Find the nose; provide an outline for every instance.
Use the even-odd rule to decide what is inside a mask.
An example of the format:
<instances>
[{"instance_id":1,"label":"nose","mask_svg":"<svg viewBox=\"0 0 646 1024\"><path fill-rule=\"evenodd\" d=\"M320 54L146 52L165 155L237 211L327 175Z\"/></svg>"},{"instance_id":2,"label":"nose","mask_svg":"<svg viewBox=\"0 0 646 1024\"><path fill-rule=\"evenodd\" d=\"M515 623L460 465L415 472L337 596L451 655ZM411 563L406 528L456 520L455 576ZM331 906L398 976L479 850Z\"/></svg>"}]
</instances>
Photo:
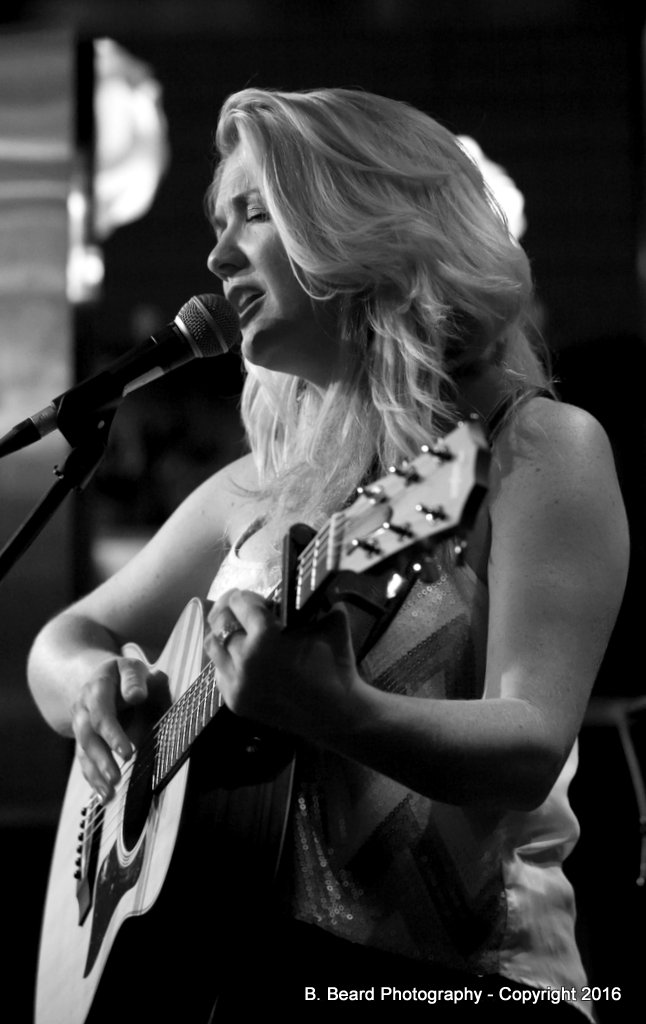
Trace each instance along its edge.
<instances>
[{"instance_id":1,"label":"nose","mask_svg":"<svg viewBox=\"0 0 646 1024\"><path fill-rule=\"evenodd\" d=\"M207 266L210 272L222 280L226 280L243 268L246 262L246 258L228 232L225 232L211 251L207 259Z\"/></svg>"}]
</instances>

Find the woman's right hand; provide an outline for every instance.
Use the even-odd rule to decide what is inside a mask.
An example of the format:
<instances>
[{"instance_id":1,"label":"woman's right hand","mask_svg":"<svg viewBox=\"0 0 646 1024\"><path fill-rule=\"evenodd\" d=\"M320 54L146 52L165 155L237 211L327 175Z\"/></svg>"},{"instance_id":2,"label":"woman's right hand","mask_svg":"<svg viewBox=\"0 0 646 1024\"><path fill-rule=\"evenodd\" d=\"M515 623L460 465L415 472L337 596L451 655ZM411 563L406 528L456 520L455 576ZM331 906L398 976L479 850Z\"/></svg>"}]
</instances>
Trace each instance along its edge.
<instances>
[{"instance_id":1,"label":"woman's right hand","mask_svg":"<svg viewBox=\"0 0 646 1024\"><path fill-rule=\"evenodd\" d=\"M146 663L136 658L113 655L98 665L80 691L72 707L72 728L77 745L77 754L84 777L105 803L114 795L114 789L121 775L117 757L123 762L131 759L135 748L123 725L123 718L128 709L133 709L153 696L159 696L165 677L163 673L151 672Z\"/></svg>"}]
</instances>

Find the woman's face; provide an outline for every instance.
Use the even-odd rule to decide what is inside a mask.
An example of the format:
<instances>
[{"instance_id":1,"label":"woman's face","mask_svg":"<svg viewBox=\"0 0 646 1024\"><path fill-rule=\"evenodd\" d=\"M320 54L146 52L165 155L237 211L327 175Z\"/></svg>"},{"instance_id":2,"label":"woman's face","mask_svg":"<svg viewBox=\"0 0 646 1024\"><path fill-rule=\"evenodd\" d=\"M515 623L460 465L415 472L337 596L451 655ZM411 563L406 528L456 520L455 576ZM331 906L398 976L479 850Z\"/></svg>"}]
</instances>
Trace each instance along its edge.
<instances>
[{"instance_id":1,"label":"woman's face","mask_svg":"<svg viewBox=\"0 0 646 1024\"><path fill-rule=\"evenodd\" d=\"M208 269L222 280L224 295L239 315L242 335L242 354L252 364L298 376L324 387L340 376L343 368L342 349L333 303L312 300L303 289L294 274L275 226L270 219L260 188L259 174L250 151L241 142L221 168L214 219L217 242L208 259Z\"/></svg>"}]
</instances>

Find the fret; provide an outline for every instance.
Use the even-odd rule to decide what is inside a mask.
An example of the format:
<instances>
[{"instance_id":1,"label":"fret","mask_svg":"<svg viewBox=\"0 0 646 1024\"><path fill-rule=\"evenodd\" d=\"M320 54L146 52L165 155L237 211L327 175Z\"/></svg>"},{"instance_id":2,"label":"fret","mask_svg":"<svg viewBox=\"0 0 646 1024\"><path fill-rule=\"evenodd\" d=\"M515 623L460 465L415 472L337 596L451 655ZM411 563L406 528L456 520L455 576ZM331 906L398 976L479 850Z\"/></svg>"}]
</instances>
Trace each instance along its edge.
<instances>
[{"instance_id":1,"label":"fret","mask_svg":"<svg viewBox=\"0 0 646 1024\"><path fill-rule=\"evenodd\" d=\"M170 718L166 718L164 724L164 776L169 771L173 757L173 749L174 735L172 727L172 717Z\"/></svg>"},{"instance_id":2,"label":"fret","mask_svg":"<svg viewBox=\"0 0 646 1024\"><path fill-rule=\"evenodd\" d=\"M184 733L185 735L185 740L182 754L186 751L198 734L197 725L197 715L199 712L199 684L202 676L199 676L196 684L189 690L190 696Z\"/></svg>"},{"instance_id":3,"label":"fret","mask_svg":"<svg viewBox=\"0 0 646 1024\"><path fill-rule=\"evenodd\" d=\"M199 733L197 716L199 715L199 688L193 693L187 718L185 729L185 741L182 753L185 753Z\"/></svg>"},{"instance_id":4,"label":"fret","mask_svg":"<svg viewBox=\"0 0 646 1024\"><path fill-rule=\"evenodd\" d=\"M295 607L298 611L304 608L311 596L315 593L329 573L332 567L330 540L333 528L333 520L338 517L333 516L302 551L297 560L295 592Z\"/></svg>"},{"instance_id":5,"label":"fret","mask_svg":"<svg viewBox=\"0 0 646 1024\"><path fill-rule=\"evenodd\" d=\"M207 673L203 672L201 676L199 712L200 714L199 727L197 731L198 736L202 732L210 720L208 711L209 707L209 682Z\"/></svg>"},{"instance_id":6,"label":"fret","mask_svg":"<svg viewBox=\"0 0 646 1024\"><path fill-rule=\"evenodd\" d=\"M212 662L209 666L210 700L210 718L213 718L220 704L220 695L215 682L215 671Z\"/></svg>"},{"instance_id":7,"label":"fret","mask_svg":"<svg viewBox=\"0 0 646 1024\"><path fill-rule=\"evenodd\" d=\"M177 702L162 718L157 725L154 759L153 788L159 788L164 783L190 748L195 740L212 719L221 705L220 696L216 683L214 664L210 662L190 687Z\"/></svg>"},{"instance_id":8,"label":"fret","mask_svg":"<svg viewBox=\"0 0 646 1024\"><path fill-rule=\"evenodd\" d=\"M188 731L190 723L191 698L193 691L193 686L186 692L180 717L179 742L179 758L183 756L187 748L188 742Z\"/></svg>"},{"instance_id":9,"label":"fret","mask_svg":"<svg viewBox=\"0 0 646 1024\"><path fill-rule=\"evenodd\" d=\"M332 517L330 527L328 542L328 552L327 559L329 572L335 571L338 567L340 562L342 549L343 540L345 533L346 516L344 512L339 512Z\"/></svg>"},{"instance_id":10,"label":"fret","mask_svg":"<svg viewBox=\"0 0 646 1024\"><path fill-rule=\"evenodd\" d=\"M186 752L197 735L196 720L196 713L198 710L199 692L202 676L201 674L189 689L186 694L187 699L184 718L182 734L182 755Z\"/></svg>"},{"instance_id":11,"label":"fret","mask_svg":"<svg viewBox=\"0 0 646 1024\"><path fill-rule=\"evenodd\" d=\"M320 538L320 534L317 534L313 540L312 545L309 569L309 593L311 594L316 591L317 583L317 571L319 554Z\"/></svg>"},{"instance_id":12,"label":"fret","mask_svg":"<svg viewBox=\"0 0 646 1024\"><path fill-rule=\"evenodd\" d=\"M307 567L302 559L300 555L297 562L296 577L295 600L295 606L296 610L300 610L306 602L308 595L306 591Z\"/></svg>"},{"instance_id":13,"label":"fret","mask_svg":"<svg viewBox=\"0 0 646 1024\"><path fill-rule=\"evenodd\" d=\"M199 733L205 728L205 727L209 720L208 714L209 700L209 683L207 673L202 673L201 696L201 716Z\"/></svg>"},{"instance_id":14,"label":"fret","mask_svg":"<svg viewBox=\"0 0 646 1024\"><path fill-rule=\"evenodd\" d=\"M193 738L196 738L201 733L203 726L204 694L204 681L203 676L201 673L198 678L192 710L192 724Z\"/></svg>"},{"instance_id":15,"label":"fret","mask_svg":"<svg viewBox=\"0 0 646 1024\"><path fill-rule=\"evenodd\" d=\"M153 787L156 788L166 773L167 755L167 744L166 746L167 734L166 721L164 717L160 722L156 738L155 747L153 777Z\"/></svg>"},{"instance_id":16,"label":"fret","mask_svg":"<svg viewBox=\"0 0 646 1024\"><path fill-rule=\"evenodd\" d=\"M182 710L184 697L179 700L172 713L173 724L171 754L171 767L179 760L181 749L181 730Z\"/></svg>"},{"instance_id":17,"label":"fret","mask_svg":"<svg viewBox=\"0 0 646 1024\"><path fill-rule=\"evenodd\" d=\"M160 782L163 780L168 770L172 757L172 748L173 736L171 727L171 723L167 714L162 720L162 727L161 731L163 744L161 753L160 766Z\"/></svg>"},{"instance_id":18,"label":"fret","mask_svg":"<svg viewBox=\"0 0 646 1024\"><path fill-rule=\"evenodd\" d=\"M324 554L321 550L321 536L319 533L315 540L315 545L310 580L310 585L311 593L315 593L318 590L320 573L321 568L325 573L325 561Z\"/></svg>"},{"instance_id":19,"label":"fret","mask_svg":"<svg viewBox=\"0 0 646 1024\"><path fill-rule=\"evenodd\" d=\"M157 786L162 774L163 736L163 727L160 727L157 732L153 737L153 760L152 783L153 791Z\"/></svg>"}]
</instances>

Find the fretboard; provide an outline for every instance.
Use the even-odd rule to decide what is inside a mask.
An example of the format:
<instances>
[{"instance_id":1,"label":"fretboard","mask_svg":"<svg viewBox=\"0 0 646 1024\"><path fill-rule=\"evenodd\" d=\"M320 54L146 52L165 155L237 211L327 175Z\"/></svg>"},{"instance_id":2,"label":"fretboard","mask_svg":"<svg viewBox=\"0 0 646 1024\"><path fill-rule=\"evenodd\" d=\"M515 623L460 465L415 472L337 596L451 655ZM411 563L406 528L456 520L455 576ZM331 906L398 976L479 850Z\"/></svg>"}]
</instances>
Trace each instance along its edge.
<instances>
[{"instance_id":1,"label":"fretboard","mask_svg":"<svg viewBox=\"0 0 646 1024\"><path fill-rule=\"evenodd\" d=\"M338 566L345 533L346 517L344 511L333 515L324 526L312 539L299 556L297 562L294 592L294 606L297 611L304 609L310 599L323 585Z\"/></svg>"},{"instance_id":2,"label":"fretboard","mask_svg":"<svg viewBox=\"0 0 646 1024\"><path fill-rule=\"evenodd\" d=\"M174 705L164 714L155 727L153 740L155 747L152 787L155 793L160 792L170 780L189 754L192 744L213 718L221 704L221 698L216 684L214 662L209 662L196 679Z\"/></svg>"},{"instance_id":3,"label":"fretboard","mask_svg":"<svg viewBox=\"0 0 646 1024\"><path fill-rule=\"evenodd\" d=\"M161 717L154 730L154 764L152 786L155 793L161 792L189 755L192 745L223 704L216 682L214 662L209 662L177 702ZM299 555L296 568L295 607L300 611L329 577L337 564L343 539L344 513L339 513L331 518ZM282 589L280 583L269 598L275 606L280 607Z\"/></svg>"}]
</instances>

